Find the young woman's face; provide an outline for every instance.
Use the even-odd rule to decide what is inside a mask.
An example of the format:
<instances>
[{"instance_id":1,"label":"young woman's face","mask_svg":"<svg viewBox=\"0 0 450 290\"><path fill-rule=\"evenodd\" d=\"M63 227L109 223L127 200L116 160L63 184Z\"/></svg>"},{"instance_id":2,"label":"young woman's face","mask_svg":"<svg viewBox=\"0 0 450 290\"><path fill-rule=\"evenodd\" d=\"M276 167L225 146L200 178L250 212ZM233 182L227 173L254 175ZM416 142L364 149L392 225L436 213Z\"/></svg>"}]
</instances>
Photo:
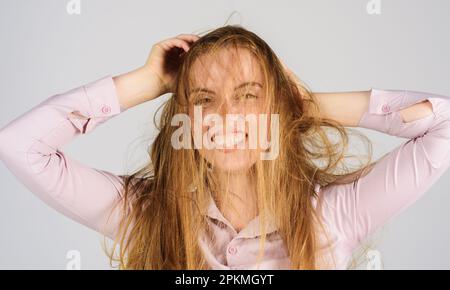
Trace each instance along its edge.
<instances>
[{"instance_id":1,"label":"young woman's face","mask_svg":"<svg viewBox=\"0 0 450 290\"><path fill-rule=\"evenodd\" d=\"M248 170L260 157L261 150L258 141L255 147L254 140L258 140L261 124L266 123L264 119L260 119L261 114L267 114L265 90L261 68L253 55L245 49L232 50L222 49L213 57L206 55L195 62L192 71L195 78L189 97L190 104L189 113L192 123L193 137L195 128L194 124L200 120L201 124L197 124L197 128L201 128L202 148L198 149L201 156L213 166L214 170L225 171L237 171ZM201 112L202 117L198 119L198 112Z\"/></svg>"}]
</instances>

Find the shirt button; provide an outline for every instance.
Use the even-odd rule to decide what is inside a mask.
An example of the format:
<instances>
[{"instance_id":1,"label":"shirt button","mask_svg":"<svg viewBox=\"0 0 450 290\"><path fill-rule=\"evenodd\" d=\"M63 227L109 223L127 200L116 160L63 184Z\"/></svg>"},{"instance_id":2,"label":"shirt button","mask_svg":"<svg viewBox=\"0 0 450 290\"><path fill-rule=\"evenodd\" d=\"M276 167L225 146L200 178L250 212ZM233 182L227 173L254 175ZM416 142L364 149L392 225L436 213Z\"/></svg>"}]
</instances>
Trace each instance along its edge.
<instances>
[{"instance_id":1,"label":"shirt button","mask_svg":"<svg viewBox=\"0 0 450 290\"><path fill-rule=\"evenodd\" d=\"M237 248L233 246L228 248L228 253L232 255L236 254L237 250Z\"/></svg>"},{"instance_id":2,"label":"shirt button","mask_svg":"<svg viewBox=\"0 0 450 290\"><path fill-rule=\"evenodd\" d=\"M226 228L227 225L224 223L219 221L218 224L218 226L222 229Z\"/></svg>"},{"instance_id":3,"label":"shirt button","mask_svg":"<svg viewBox=\"0 0 450 290\"><path fill-rule=\"evenodd\" d=\"M101 109L102 113L107 114L111 112L111 107L107 105L104 105Z\"/></svg>"},{"instance_id":4,"label":"shirt button","mask_svg":"<svg viewBox=\"0 0 450 290\"><path fill-rule=\"evenodd\" d=\"M384 104L382 107L382 111L385 113L388 113L390 111L390 107L388 105Z\"/></svg>"}]
</instances>

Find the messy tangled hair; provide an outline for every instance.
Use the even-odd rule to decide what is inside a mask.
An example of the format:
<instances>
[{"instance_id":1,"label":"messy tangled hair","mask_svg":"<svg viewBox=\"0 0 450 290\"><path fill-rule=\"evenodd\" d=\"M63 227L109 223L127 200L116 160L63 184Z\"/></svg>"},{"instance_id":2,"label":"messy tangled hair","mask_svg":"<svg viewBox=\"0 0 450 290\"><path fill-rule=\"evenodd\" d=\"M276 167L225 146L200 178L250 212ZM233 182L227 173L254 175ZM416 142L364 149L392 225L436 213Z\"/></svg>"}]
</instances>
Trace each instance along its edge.
<instances>
[{"instance_id":1,"label":"messy tangled hair","mask_svg":"<svg viewBox=\"0 0 450 290\"><path fill-rule=\"evenodd\" d=\"M261 217L261 252L263 251L266 234L265 229L269 217L274 218L278 233L283 239L289 255L292 269L314 269L333 266L324 266L328 260L323 258L323 251L319 251L319 234L325 232L317 206L320 206L320 194L315 193L314 184L324 186L355 181L370 164L351 170L344 162L349 142L348 130L336 121L321 116L317 101L313 93L300 81L289 78L282 64L268 44L255 34L239 25L227 25L209 32L196 41L182 58L176 80L176 86L171 97L164 106L158 128L159 132L151 147L149 164L124 178L124 189L121 202L123 216L110 258L118 261L120 269L207 269L208 265L199 246L199 237L207 232L206 211L211 195L212 176L207 169L208 165L196 150L175 150L171 144L171 136L176 129L171 124L172 117L179 113L187 113L186 101L193 77L191 72L194 62L204 55L211 55L221 49L247 49L261 66L271 112L279 114L279 156L274 160L259 160L252 168L256 178L258 212ZM334 138L327 135L328 131L336 132ZM118 246L118 257L114 257Z\"/></svg>"}]
</instances>

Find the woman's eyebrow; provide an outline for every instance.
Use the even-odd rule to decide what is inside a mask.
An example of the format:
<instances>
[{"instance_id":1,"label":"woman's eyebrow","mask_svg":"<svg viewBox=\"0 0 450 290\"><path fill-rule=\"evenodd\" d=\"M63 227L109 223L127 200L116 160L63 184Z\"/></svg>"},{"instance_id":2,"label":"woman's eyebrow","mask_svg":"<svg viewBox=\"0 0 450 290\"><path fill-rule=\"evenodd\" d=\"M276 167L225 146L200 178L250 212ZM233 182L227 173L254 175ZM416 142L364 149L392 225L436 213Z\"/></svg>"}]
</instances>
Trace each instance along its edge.
<instances>
[{"instance_id":1,"label":"woman's eyebrow","mask_svg":"<svg viewBox=\"0 0 450 290\"><path fill-rule=\"evenodd\" d=\"M261 88L264 86L258 82L245 82L241 84L237 86L236 86L234 90L236 90L240 89L244 87L251 86L257 86ZM197 88L192 90L191 90L189 94L201 92L211 94L215 94L215 92L211 90L204 88Z\"/></svg>"},{"instance_id":2,"label":"woman's eyebrow","mask_svg":"<svg viewBox=\"0 0 450 290\"><path fill-rule=\"evenodd\" d=\"M238 90L238 89L249 86L259 86L260 88L264 87L258 82L245 82L241 84L240 85L236 86L234 90Z\"/></svg>"}]
</instances>

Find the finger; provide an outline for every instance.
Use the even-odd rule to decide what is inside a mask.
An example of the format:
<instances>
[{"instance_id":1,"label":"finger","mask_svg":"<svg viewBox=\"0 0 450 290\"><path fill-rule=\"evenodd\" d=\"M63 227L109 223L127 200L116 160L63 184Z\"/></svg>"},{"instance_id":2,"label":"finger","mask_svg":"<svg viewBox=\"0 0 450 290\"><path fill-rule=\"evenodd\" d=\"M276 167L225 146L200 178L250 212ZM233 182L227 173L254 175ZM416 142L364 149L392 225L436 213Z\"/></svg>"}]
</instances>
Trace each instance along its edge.
<instances>
[{"instance_id":1,"label":"finger","mask_svg":"<svg viewBox=\"0 0 450 290\"><path fill-rule=\"evenodd\" d=\"M198 40L200 37L198 35L192 34L180 34L175 38L179 38L190 42L194 42Z\"/></svg>"},{"instance_id":2,"label":"finger","mask_svg":"<svg viewBox=\"0 0 450 290\"><path fill-rule=\"evenodd\" d=\"M180 39L186 42L188 46L188 50L187 48L186 53L190 48L192 44L196 41L195 38L184 37L182 38L178 36L177 38L176 36L176 39Z\"/></svg>"},{"instance_id":3,"label":"finger","mask_svg":"<svg viewBox=\"0 0 450 290\"><path fill-rule=\"evenodd\" d=\"M192 38L186 38L188 37L181 38L178 36L174 38L177 39L184 41L187 45L187 48L186 53L190 48L190 47L195 40L192 40Z\"/></svg>"},{"instance_id":4,"label":"finger","mask_svg":"<svg viewBox=\"0 0 450 290\"><path fill-rule=\"evenodd\" d=\"M176 38L172 38L163 42L162 44L168 46L168 48L178 47L181 48L187 52L189 49L189 44L184 40Z\"/></svg>"}]
</instances>

